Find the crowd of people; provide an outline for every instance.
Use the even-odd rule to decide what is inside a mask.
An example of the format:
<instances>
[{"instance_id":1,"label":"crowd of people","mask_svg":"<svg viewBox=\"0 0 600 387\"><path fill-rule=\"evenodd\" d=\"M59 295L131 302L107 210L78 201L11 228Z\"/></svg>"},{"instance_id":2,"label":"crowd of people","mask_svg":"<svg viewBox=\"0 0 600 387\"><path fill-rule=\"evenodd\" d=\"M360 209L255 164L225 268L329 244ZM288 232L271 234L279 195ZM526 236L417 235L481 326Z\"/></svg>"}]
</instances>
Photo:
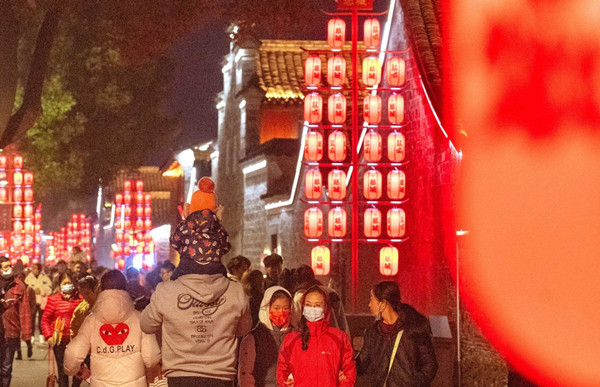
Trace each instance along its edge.
<instances>
[{"instance_id":1,"label":"crowd of people","mask_svg":"<svg viewBox=\"0 0 600 387\"><path fill-rule=\"evenodd\" d=\"M101 269L94 260L88 269L85 260L60 261L50 268L34 265L26 269L4 257L0 257L2 326L0 360L2 386L10 386L13 360L24 339L31 357L31 341L37 325L41 331L39 341L47 343L55 360L58 386L71 386L79 386L84 379L92 386L140 386L157 385L180 386L312 386L354 386L358 375L365 375L369 386L428 386L434 378L437 368L428 320L409 305L402 303L398 284L391 281L380 282L372 288L369 309L376 321L365 331L363 348L356 353L352 346L349 327L339 292L317 280L310 266L303 265L294 269L284 268L283 256L271 253L262 260L265 273L252 268L251 260L243 256L232 257L224 266L224 257L231 248L226 230L221 224L212 181L202 178L189 206L185 206L183 219L174 230L169 243L179 254L178 266L166 261L141 277L135 267L124 271Z\"/></svg>"}]
</instances>

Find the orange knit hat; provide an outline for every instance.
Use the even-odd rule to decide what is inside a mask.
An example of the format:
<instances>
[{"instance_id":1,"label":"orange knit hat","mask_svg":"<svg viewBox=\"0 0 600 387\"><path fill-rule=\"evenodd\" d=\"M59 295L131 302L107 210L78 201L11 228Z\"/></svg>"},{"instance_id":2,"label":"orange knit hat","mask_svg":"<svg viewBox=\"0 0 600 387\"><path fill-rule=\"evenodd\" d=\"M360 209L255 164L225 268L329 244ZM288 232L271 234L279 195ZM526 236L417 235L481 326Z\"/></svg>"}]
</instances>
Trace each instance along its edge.
<instances>
[{"instance_id":1,"label":"orange knit hat","mask_svg":"<svg viewBox=\"0 0 600 387\"><path fill-rule=\"evenodd\" d=\"M208 209L214 212L217 207L216 196L214 191L215 189L215 184L213 180L207 177L202 177L198 182L198 190L194 192L191 199L190 208L190 213L201 210Z\"/></svg>"}]
</instances>

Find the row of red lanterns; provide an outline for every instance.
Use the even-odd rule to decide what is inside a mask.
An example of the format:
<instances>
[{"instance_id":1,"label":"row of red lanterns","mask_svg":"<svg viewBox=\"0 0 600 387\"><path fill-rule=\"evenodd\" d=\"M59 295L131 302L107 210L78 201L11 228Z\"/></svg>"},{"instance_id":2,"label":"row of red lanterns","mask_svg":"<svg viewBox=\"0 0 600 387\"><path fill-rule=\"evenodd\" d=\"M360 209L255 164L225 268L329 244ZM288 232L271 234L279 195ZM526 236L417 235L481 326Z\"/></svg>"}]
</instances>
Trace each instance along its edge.
<instances>
[{"instance_id":1,"label":"row of red lanterns","mask_svg":"<svg viewBox=\"0 0 600 387\"><path fill-rule=\"evenodd\" d=\"M404 59L400 57L392 57L388 58L383 67L379 58L375 56L370 56L363 59L362 64L362 81L365 86L372 87L380 84L382 79L382 67L385 68L386 81L388 85L393 88L397 88L402 87L405 81L406 63ZM347 73L347 66L345 58L340 55L333 55L327 59L327 67L326 80L330 87L341 87L346 83ZM308 88L313 88L318 86L322 80L322 62L320 57L316 55L311 55L305 61L305 83Z\"/></svg>"},{"instance_id":2,"label":"row of red lanterns","mask_svg":"<svg viewBox=\"0 0 600 387\"><path fill-rule=\"evenodd\" d=\"M397 275L399 267L399 253L397 248L393 246L385 246L380 249L379 256L379 270L381 275L388 276L393 276ZM330 249L326 246L320 245L312 248L311 253L311 266L315 275L322 276L329 275L331 267Z\"/></svg>"},{"instance_id":3,"label":"row of red lanterns","mask_svg":"<svg viewBox=\"0 0 600 387\"><path fill-rule=\"evenodd\" d=\"M344 20L336 17L329 20L327 32L327 41L332 50L341 50L345 44L346 38L346 24ZM374 49L378 48L381 42L381 28L379 20L375 18L367 18L363 25L363 41L367 49Z\"/></svg>"},{"instance_id":4,"label":"row of red lanterns","mask_svg":"<svg viewBox=\"0 0 600 387\"><path fill-rule=\"evenodd\" d=\"M33 186L33 172L24 172L24 173L19 170L17 170L11 174L7 174L7 172L2 168L0 168L0 180L8 180L12 175L12 181L9 181L9 184L16 186L24 185L27 186Z\"/></svg>"},{"instance_id":5,"label":"row of red lanterns","mask_svg":"<svg viewBox=\"0 0 600 387\"><path fill-rule=\"evenodd\" d=\"M305 96L304 103L304 120L311 124L319 124L323 119L323 98L317 93L312 93ZM346 122L347 112L346 99L342 94L338 93L330 96L328 100L328 121L332 124L342 124ZM382 120L382 98L378 95L367 95L363 101L363 120L369 124L379 124ZM404 120L404 98L398 94L393 94L388 98L387 111L387 119L390 125L401 125Z\"/></svg>"},{"instance_id":6,"label":"row of red lanterns","mask_svg":"<svg viewBox=\"0 0 600 387\"><path fill-rule=\"evenodd\" d=\"M336 238L342 238L346 236L347 230L347 217L346 210L341 207L330 208L328 215L327 230L329 237ZM406 231L406 218L404 210L400 208L390 208L386 214L386 233L389 238L400 238L404 236ZM304 216L304 232L306 237L311 238L318 238L322 236L324 230L323 219L323 213L320 208L312 207L305 211ZM376 208L370 208L364 211L363 220L363 229L364 235L368 238L380 238L382 231L382 214L380 210Z\"/></svg>"},{"instance_id":7,"label":"row of red lanterns","mask_svg":"<svg viewBox=\"0 0 600 387\"><path fill-rule=\"evenodd\" d=\"M368 200L380 200L383 194L383 176L381 172L377 170L368 170L363 175L363 197ZM387 198L391 200L401 200L405 197L406 189L406 178L404 172L400 170L394 169L387 172L387 183L386 190ZM343 170L335 169L329 172L327 179L327 187L329 200L343 200L346 196L346 174ZM324 184L321 172L315 169L311 169L306 172L305 179L305 197L309 200L317 200L321 198L322 194L322 188Z\"/></svg>"},{"instance_id":8,"label":"row of red lanterns","mask_svg":"<svg viewBox=\"0 0 600 387\"><path fill-rule=\"evenodd\" d=\"M16 170L23 168L23 157L19 155L16 155L12 157L5 155L0 155L0 169L3 169L12 168ZM11 166L11 162L12 160L12 164Z\"/></svg>"}]
</instances>

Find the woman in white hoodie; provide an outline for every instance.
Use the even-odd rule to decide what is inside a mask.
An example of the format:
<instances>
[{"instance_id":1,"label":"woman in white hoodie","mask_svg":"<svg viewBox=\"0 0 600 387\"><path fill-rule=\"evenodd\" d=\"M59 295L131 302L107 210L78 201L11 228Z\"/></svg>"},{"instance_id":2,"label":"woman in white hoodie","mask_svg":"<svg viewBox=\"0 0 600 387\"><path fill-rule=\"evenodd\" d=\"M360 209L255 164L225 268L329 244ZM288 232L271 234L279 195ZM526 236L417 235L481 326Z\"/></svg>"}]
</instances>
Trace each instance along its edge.
<instances>
[{"instance_id":1,"label":"woman in white hoodie","mask_svg":"<svg viewBox=\"0 0 600 387\"><path fill-rule=\"evenodd\" d=\"M72 375L77 374L87 354L91 352L91 386L147 387L145 368L155 365L160 361L160 351L155 335L142 333L140 326L140 312L135 310L131 298L127 292L127 282L122 273L117 270L112 270L103 275L100 282L101 291L98 297L90 315L86 317L77 335L66 348L64 363L65 373Z\"/></svg>"}]
</instances>

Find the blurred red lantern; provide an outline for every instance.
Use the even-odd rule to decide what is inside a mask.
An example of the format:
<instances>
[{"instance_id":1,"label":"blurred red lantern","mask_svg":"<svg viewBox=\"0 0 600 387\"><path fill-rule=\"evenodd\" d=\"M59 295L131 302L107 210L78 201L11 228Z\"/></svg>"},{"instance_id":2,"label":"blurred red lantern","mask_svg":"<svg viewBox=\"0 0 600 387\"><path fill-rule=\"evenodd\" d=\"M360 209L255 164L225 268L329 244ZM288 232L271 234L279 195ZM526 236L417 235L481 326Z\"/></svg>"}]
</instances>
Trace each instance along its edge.
<instances>
[{"instance_id":1,"label":"blurred red lantern","mask_svg":"<svg viewBox=\"0 0 600 387\"><path fill-rule=\"evenodd\" d=\"M86 219L86 215L84 214L79 214L79 219L80 221L84 221Z\"/></svg>"},{"instance_id":2,"label":"blurred red lantern","mask_svg":"<svg viewBox=\"0 0 600 387\"><path fill-rule=\"evenodd\" d=\"M17 204L16 203L13 207L13 217L16 218L22 218L23 216L23 209L21 205Z\"/></svg>"},{"instance_id":3,"label":"blurred red lantern","mask_svg":"<svg viewBox=\"0 0 600 387\"><path fill-rule=\"evenodd\" d=\"M1 188L0 189L0 202L6 202L8 198L7 191L7 189L3 187Z\"/></svg>"},{"instance_id":4,"label":"blurred red lantern","mask_svg":"<svg viewBox=\"0 0 600 387\"><path fill-rule=\"evenodd\" d=\"M136 180L136 191L143 191L144 189L144 182L142 180L138 180L137 182Z\"/></svg>"},{"instance_id":5,"label":"blurred red lantern","mask_svg":"<svg viewBox=\"0 0 600 387\"><path fill-rule=\"evenodd\" d=\"M329 134L328 141L328 155L329 159L333 162L340 162L345 160L347 153L346 136L344 132L336 130Z\"/></svg>"},{"instance_id":6,"label":"blurred red lantern","mask_svg":"<svg viewBox=\"0 0 600 387\"><path fill-rule=\"evenodd\" d=\"M136 208L136 216L139 217L143 217L144 215L144 208L140 205L139 204Z\"/></svg>"},{"instance_id":7,"label":"blurred red lantern","mask_svg":"<svg viewBox=\"0 0 600 387\"><path fill-rule=\"evenodd\" d=\"M121 258L119 259L118 260L117 266L119 270L121 270L125 269L125 260Z\"/></svg>"},{"instance_id":8,"label":"blurred red lantern","mask_svg":"<svg viewBox=\"0 0 600 387\"><path fill-rule=\"evenodd\" d=\"M404 120L404 98L400 95L394 94L389 97L388 102L388 118L389 122L393 125L397 125L401 124Z\"/></svg>"},{"instance_id":9,"label":"blurred red lantern","mask_svg":"<svg viewBox=\"0 0 600 387\"><path fill-rule=\"evenodd\" d=\"M152 220L145 220L144 223L144 229L150 231L152 228Z\"/></svg>"},{"instance_id":10,"label":"blurred red lantern","mask_svg":"<svg viewBox=\"0 0 600 387\"><path fill-rule=\"evenodd\" d=\"M1 156L0 157L0 168L7 168L7 157L3 155Z\"/></svg>"},{"instance_id":11,"label":"blurred red lantern","mask_svg":"<svg viewBox=\"0 0 600 387\"><path fill-rule=\"evenodd\" d=\"M320 84L321 78L322 66L321 59L316 55L310 55L305 62L305 84L308 86L316 86Z\"/></svg>"},{"instance_id":12,"label":"blurred red lantern","mask_svg":"<svg viewBox=\"0 0 600 387\"><path fill-rule=\"evenodd\" d=\"M152 200L152 195L150 193L146 193L144 196L144 200L145 204L151 204Z\"/></svg>"},{"instance_id":13,"label":"blurred red lantern","mask_svg":"<svg viewBox=\"0 0 600 387\"><path fill-rule=\"evenodd\" d=\"M137 232L135 238L137 242L142 242L143 240L143 233L141 232Z\"/></svg>"},{"instance_id":14,"label":"blurred red lantern","mask_svg":"<svg viewBox=\"0 0 600 387\"><path fill-rule=\"evenodd\" d=\"M21 189L22 188L15 188L13 192L13 201L18 202L22 201L23 199L23 193Z\"/></svg>"},{"instance_id":15,"label":"blurred red lantern","mask_svg":"<svg viewBox=\"0 0 600 387\"><path fill-rule=\"evenodd\" d=\"M342 56L338 55L334 55L328 59L327 81L330 86L335 87L339 87L343 86L346 80L346 61Z\"/></svg>"},{"instance_id":16,"label":"blurred red lantern","mask_svg":"<svg viewBox=\"0 0 600 387\"><path fill-rule=\"evenodd\" d=\"M14 172L13 177L13 184L16 185L22 185L23 183L23 175L21 172L17 171L18 172Z\"/></svg>"},{"instance_id":17,"label":"blurred red lantern","mask_svg":"<svg viewBox=\"0 0 600 387\"><path fill-rule=\"evenodd\" d=\"M144 200L144 195L141 193L137 193L135 197L136 197L136 204L143 204Z\"/></svg>"},{"instance_id":18,"label":"blurred red lantern","mask_svg":"<svg viewBox=\"0 0 600 387\"><path fill-rule=\"evenodd\" d=\"M387 246L380 249L380 265L379 270L381 275L388 276L395 276L398 272L398 248L391 246Z\"/></svg>"},{"instance_id":19,"label":"blurred red lantern","mask_svg":"<svg viewBox=\"0 0 600 387\"><path fill-rule=\"evenodd\" d=\"M377 48L380 44L380 23L378 19L373 18L365 19L364 26L364 43L366 47L372 49Z\"/></svg>"},{"instance_id":20,"label":"blurred red lantern","mask_svg":"<svg viewBox=\"0 0 600 387\"><path fill-rule=\"evenodd\" d=\"M17 169L21 169L23 166L23 157L18 155L14 157L14 168Z\"/></svg>"},{"instance_id":21,"label":"blurred red lantern","mask_svg":"<svg viewBox=\"0 0 600 387\"><path fill-rule=\"evenodd\" d=\"M347 221L347 217L346 212L343 208L339 207L334 208L329 210L328 217L328 235L333 238L342 238L346 235Z\"/></svg>"},{"instance_id":22,"label":"blurred red lantern","mask_svg":"<svg viewBox=\"0 0 600 387\"><path fill-rule=\"evenodd\" d=\"M118 192L115 196L115 204L119 205L123 204L123 194L119 193Z\"/></svg>"},{"instance_id":23,"label":"blurred red lantern","mask_svg":"<svg viewBox=\"0 0 600 387\"><path fill-rule=\"evenodd\" d=\"M123 213L124 211L124 216L127 217L131 217L131 207L127 205L128 206L124 206Z\"/></svg>"},{"instance_id":24,"label":"blurred red lantern","mask_svg":"<svg viewBox=\"0 0 600 387\"><path fill-rule=\"evenodd\" d=\"M401 162L405 157L405 139L403 133L394 132L388 135L388 146L387 151L388 159L392 162Z\"/></svg>"},{"instance_id":25,"label":"blurred red lantern","mask_svg":"<svg viewBox=\"0 0 600 387\"><path fill-rule=\"evenodd\" d=\"M152 241L152 237L150 233L145 233L144 236L144 242L149 243L153 242Z\"/></svg>"},{"instance_id":26,"label":"blurred red lantern","mask_svg":"<svg viewBox=\"0 0 600 387\"><path fill-rule=\"evenodd\" d=\"M364 59L363 62L362 73L363 83L367 86L371 86L378 85L381 81L381 61L376 57L372 56Z\"/></svg>"},{"instance_id":27,"label":"blurred red lantern","mask_svg":"<svg viewBox=\"0 0 600 387\"><path fill-rule=\"evenodd\" d=\"M346 195L346 173L341 170L336 169L329 172L328 177L328 195L331 200L343 200Z\"/></svg>"},{"instance_id":28,"label":"blurred red lantern","mask_svg":"<svg viewBox=\"0 0 600 387\"><path fill-rule=\"evenodd\" d=\"M365 121L370 124L377 124L381 121L382 115L382 104L381 97L377 95L367 95L364 100L363 105L363 116Z\"/></svg>"},{"instance_id":29,"label":"blurred red lantern","mask_svg":"<svg viewBox=\"0 0 600 387\"><path fill-rule=\"evenodd\" d=\"M147 245L145 246L144 247L144 254L151 254L151 247Z\"/></svg>"},{"instance_id":30,"label":"blurred red lantern","mask_svg":"<svg viewBox=\"0 0 600 387\"><path fill-rule=\"evenodd\" d=\"M148 207L145 207L144 212L144 216L147 217L151 217L152 215L152 208L150 206L146 206Z\"/></svg>"},{"instance_id":31,"label":"blurred red lantern","mask_svg":"<svg viewBox=\"0 0 600 387\"><path fill-rule=\"evenodd\" d=\"M34 254L37 256L40 256L41 254L41 248L39 246L35 246L34 250ZM35 258L33 261L34 265L35 264L39 263L39 259Z\"/></svg>"},{"instance_id":32,"label":"blurred red lantern","mask_svg":"<svg viewBox=\"0 0 600 387\"><path fill-rule=\"evenodd\" d=\"M322 122L322 97L317 93L312 93L305 96L304 103L304 120L312 124Z\"/></svg>"},{"instance_id":33,"label":"blurred red lantern","mask_svg":"<svg viewBox=\"0 0 600 387\"><path fill-rule=\"evenodd\" d=\"M143 230L144 228L144 221L142 220L136 220L135 225L135 229L138 230Z\"/></svg>"},{"instance_id":34,"label":"blurred red lantern","mask_svg":"<svg viewBox=\"0 0 600 387\"><path fill-rule=\"evenodd\" d=\"M307 199L315 200L320 198L322 194L322 185L323 185L321 172L315 169L306 171L305 180L305 195Z\"/></svg>"},{"instance_id":35,"label":"blurred red lantern","mask_svg":"<svg viewBox=\"0 0 600 387\"><path fill-rule=\"evenodd\" d=\"M116 217L121 217L122 213L122 207L121 205L117 205L115 209L115 213Z\"/></svg>"},{"instance_id":36,"label":"blurred red lantern","mask_svg":"<svg viewBox=\"0 0 600 387\"><path fill-rule=\"evenodd\" d=\"M123 184L124 190L124 191L128 192L126 191L131 191L132 186L132 182L128 180L125 180Z\"/></svg>"},{"instance_id":37,"label":"blurred red lantern","mask_svg":"<svg viewBox=\"0 0 600 387\"><path fill-rule=\"evenodd\" d=\"M41 225L39 224L35 224L34 227L34 232L36 232L36 233L40 231L41 229Z\"/></svg>"},{"instance_id":38,"label":"blurred red lantern","mask_svg":"<svg viewBox=\"0 0 600 387\"><path fill-rule=\"evenodd\" d=\"M311 249L311 266L315 275L321 276L328 275L330 271L330 251L328 247L324 246L317 246Z\"/></svg>"},{"instance_id":39,"label":"blurred red lantern","mask_svg":"<svg viewBox=\"0 0 600 387\"><path fill-rule=\"evenodd\" d=\"M117 243L121 243L123 240L123 235L121 231L117 231L115 234L115 242Z\"/></svg>"},{"instance_id":40,"label":"blurred red lantern","mask_svg":"<svg viewBox=\"0 0 600 387\"><path fill-rule=\"evenodd\" d=\"M23 213L25 218L32 218L33 216L33 206L30 204L26 204L23 208Z\"/></svg>"},{"instance_id":41,"label":"blurred red lantern","mask_svg":"<svg viewBox=\"0 0 600 387\"><path fill-rule=\"evenodd\" d=\"M127 230L131 230L132 228L132 224L130 220L125 220L124 223L124 229Z\"/></svg>"},{"instance_id":42,"label":"blurred red lantern","mask_svg":"<svg viewBox=\"0 0 600 387\"><path fill-rule=\"evenodd\" d=\"M393 238L397 238L401 237L405 235L406 228L406 224L405 211L399 208L391 208L387 213L387 233L388 237Z\"/></svg>"},{"instance_id":43,"label":"blurred red lantern","mask_svg":"<svg viewBox=\"0 0 600 387\"><path fill-rule=\"evenodd\" d=\"M311 131L306 134L305 146L304 151L304 156L307 161L321 161L323 154L323 137L321 133L313 131Z\"/></svg>"},{"instance_id":44,"label":"blurred red lantern","mask_svg":"<svg viewBox=\"0 0 600 387\"><path fill-rule=\"evenodd\" d=\"M128 205L130 205L132 200L132 198L130 194L129 193L125 193L127 194L124 194L123 199L124 203Z\"/></svg>"},{"instance_id":45,"label":"blurred red lantern","mask_svg":"<svg viewBox=\"0 0 600 387\"><path fill-rule=\"evenodd\" d=\"M367 162L378 162L382 157L382 137L378 132L374 131L370 131L365 135L364 142L364 157Z\"/></svg>"},{"instance_id":46,"label":"blurred red lantern","mask_svg":"<svg viewBox=\"0 0 600 387\"><path fill-rule=\"evenodd\" d=\"M342 124L346 122L347 112L347 105L345 96L340 93L332 94L328 99L328 119L331 124Z\"/></svg>"},{"instance_id":47,"label":"blurred red lantern","mask_svg":"<svg viewBox=\"0 0 600 387\"><path fill-rule=\"evenodd\" d=\"M327 41L329 46L333 49L342 49L344 45L345 41L345 36L346 28L345 21L340 18L331 18L328 23L328 30Z\"/></svg>"},{"instance_id":48,"label":"blurred red lantern","mask_svg":"<svg viewBox=\"0 0 600 387\"><path fill-rule=\"evenodd\" d=\"M365 209L364 218L364 233L366 237L371 238L378 238L381 234L382 223L381 220L381 211L375 208L371 208L366 210Z\"/></svg>"},{"instance_id":49,"label":"blurred red lantern","mask_svg":"<svg viewBox=\"0 0 600 387\"><path fill-rule=\"evenodd\" d=\"M363 195L365 199L370 200L377 200L381 198L382 194L382 175L380 171L376 170L369 170L364 173L363 178Z\"/></svg>"},{"instance_id":50,"label":"blurred red lantern","mask_svg":"<svg viewBox=\"0 0 600 387\"><path fill-rule=\"evenodd\" d=\"M23 176L23 180L25 185L33 185L33 173L29 172L25 172Z\"/></svg>"},{"instance_id":51,"label":"blurred red lantern","mask_svg":"<svg viewBox=\"0 0 600 387\"><path fill-rule=\"evenodd\" d=\"M393 170L388 172L387 179L387 195L389 199L394 200L400 200L404 198L405 194L406 188L405 184L406 180L404 172L399 170Z\"/></svg>"},{"instance_id":52,"label":"blurred red lantern","mask_svg":"<svg viewBox=\"0 0 600 387\"><path fill-rule=\"evenodd\" d=\"M387 82L390 87L399 87L403 85L405 81L405 67L406 67L404 59L397 57L390 57L386 62L386 78Z\"/></svg>"},{"instance_id":53,"label":"blurred red lantern","mask_svg":"<svg viewBox=\"0 0 600 387\"><path fill-rule=\"evenodd\" d=\"M32 202L33 200L33 190L30 188L25 188L24 193L24 201L28 202Z\"/></svg>"},{"instance_id":54,"label":"blurred red lantern","mask_svg":"<svg viewBox=\"0 0 600 387\"><path fill-rule=\"evenodd\" d=\"M306 210L304 214L304 231L305 235L309 238L316 238L321 236L323 231L323 216L322 211L318 208L314 207Z\"/></svg>"},{"instance_id":55,"label":"blurred red lantern","mask_svg":"<svg viewBox=\"0 0 600 387\"><path fill-rule=\"evenodd\" d=\"M35 221L37 222L41 222L41 217L42 219L41 213L36 211L34 218Z\"/></svg>"}]
</instances>

